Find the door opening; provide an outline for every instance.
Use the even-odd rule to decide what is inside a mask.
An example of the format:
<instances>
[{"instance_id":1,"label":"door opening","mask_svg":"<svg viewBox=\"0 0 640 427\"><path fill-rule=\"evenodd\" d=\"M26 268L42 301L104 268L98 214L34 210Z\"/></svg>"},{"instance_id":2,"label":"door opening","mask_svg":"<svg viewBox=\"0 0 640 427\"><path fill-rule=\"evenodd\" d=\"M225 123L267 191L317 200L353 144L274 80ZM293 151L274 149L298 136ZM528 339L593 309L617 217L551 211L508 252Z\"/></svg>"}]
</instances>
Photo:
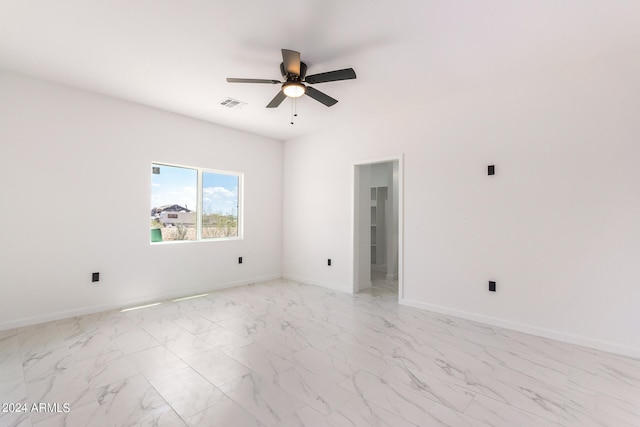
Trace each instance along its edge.
<instances>
[{"instance_id":1,"label":"door opening","mask_svg":"<svg viewBox=\"0 0 640 427\"><path fill-rule=\"evenodd\" d=\"M353 289L354 293L367 289L397 293L399 299L402 294L402 232L402 184L401 157L393 158L354 164L354 278Z\"/></svg>"}]
</instances>

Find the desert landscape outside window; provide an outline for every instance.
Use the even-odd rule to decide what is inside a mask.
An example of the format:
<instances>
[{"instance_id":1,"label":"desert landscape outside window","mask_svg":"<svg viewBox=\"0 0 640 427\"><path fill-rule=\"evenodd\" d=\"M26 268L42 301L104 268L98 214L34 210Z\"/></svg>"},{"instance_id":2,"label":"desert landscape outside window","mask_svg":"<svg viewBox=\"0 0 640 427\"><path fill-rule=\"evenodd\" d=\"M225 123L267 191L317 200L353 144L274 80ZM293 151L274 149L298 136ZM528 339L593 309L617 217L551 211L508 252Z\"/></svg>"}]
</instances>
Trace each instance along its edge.
<instances>
[{"instance_id":1,"label":"desert landscape outside window","mask_svg":"<svg viewBox=\"0 0 640 427\"><path fill-rule=\"evenodd\" d=\"M239 173L192 167L153 163L151 172L151 242L214 240L240 238L240 197L242 174Z\"/></svg>"}]
</instances>

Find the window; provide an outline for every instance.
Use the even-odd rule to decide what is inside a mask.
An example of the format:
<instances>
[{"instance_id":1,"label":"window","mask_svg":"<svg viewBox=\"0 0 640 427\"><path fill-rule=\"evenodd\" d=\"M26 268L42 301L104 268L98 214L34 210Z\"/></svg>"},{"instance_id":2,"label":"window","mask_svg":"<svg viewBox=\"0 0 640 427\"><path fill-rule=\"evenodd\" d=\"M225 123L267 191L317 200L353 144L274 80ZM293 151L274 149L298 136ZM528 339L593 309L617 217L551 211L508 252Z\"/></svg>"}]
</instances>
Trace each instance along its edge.
<instances>
[{"instance_id":1,"label":"window","mask_svg":"<svg viewBox=\"0 0 640 427\"><path fill-rule=\"evenodd\" d=\"M240 197L242 174L238 173L153 163L151 178L151 242L176 241L188 241L241 238L240 211Z\"/></svg>"}]
</instances>

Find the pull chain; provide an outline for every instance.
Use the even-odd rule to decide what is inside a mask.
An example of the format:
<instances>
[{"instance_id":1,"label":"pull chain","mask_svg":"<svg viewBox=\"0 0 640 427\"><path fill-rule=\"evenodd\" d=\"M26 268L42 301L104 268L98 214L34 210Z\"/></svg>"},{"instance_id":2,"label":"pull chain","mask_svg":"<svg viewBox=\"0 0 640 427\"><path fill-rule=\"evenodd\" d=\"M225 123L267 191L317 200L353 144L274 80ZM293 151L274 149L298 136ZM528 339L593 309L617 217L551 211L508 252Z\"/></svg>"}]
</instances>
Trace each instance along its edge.
<instances>
[{"instance_id":1,"label":"pull chain","mask_svg":"<svg viewBox=\"0 0 640 427\"><path fill-rule=\"evenodd\" d=\"M291 125L295 124L294 123L294 117L297 117L297 104L296 102L297 98L292 98L292 102L291 107L292 105L291 114Z\"/></svg>"}]
</instances>

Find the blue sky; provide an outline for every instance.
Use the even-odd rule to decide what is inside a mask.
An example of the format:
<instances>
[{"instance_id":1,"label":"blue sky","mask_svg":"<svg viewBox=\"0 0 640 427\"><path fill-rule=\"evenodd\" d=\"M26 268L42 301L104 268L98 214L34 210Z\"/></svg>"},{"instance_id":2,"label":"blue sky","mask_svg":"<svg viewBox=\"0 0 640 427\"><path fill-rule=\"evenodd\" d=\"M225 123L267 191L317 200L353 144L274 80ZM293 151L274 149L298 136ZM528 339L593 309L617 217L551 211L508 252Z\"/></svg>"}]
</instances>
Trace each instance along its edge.
<instances>
[{"instance_id":1,"label":"blue sky","mask_svg":"<svg viewBox=\"0 0 640 427\"><path fill-rule=\"evenodd\" d=\"M198 174L196 169L192 169L153 164L160 167L160 174L152 174L151 208L169 204L177 204L195 211L197 203L197 178ZM203 197L202 201L204 213L237 214L238 186L238 176L203 172Z\"/></svg>"},{"instance_id":2,"label":"blue sky","mask_svg":"<svg viewBox=\"0 0 640 427\"><path fill-rule=\"evenodd\" d=\"M238 194L238 176L211 173L203 172L203 198L202 202L204 214L212 213L237 214Z\"/></svg>"}]
</instances>

